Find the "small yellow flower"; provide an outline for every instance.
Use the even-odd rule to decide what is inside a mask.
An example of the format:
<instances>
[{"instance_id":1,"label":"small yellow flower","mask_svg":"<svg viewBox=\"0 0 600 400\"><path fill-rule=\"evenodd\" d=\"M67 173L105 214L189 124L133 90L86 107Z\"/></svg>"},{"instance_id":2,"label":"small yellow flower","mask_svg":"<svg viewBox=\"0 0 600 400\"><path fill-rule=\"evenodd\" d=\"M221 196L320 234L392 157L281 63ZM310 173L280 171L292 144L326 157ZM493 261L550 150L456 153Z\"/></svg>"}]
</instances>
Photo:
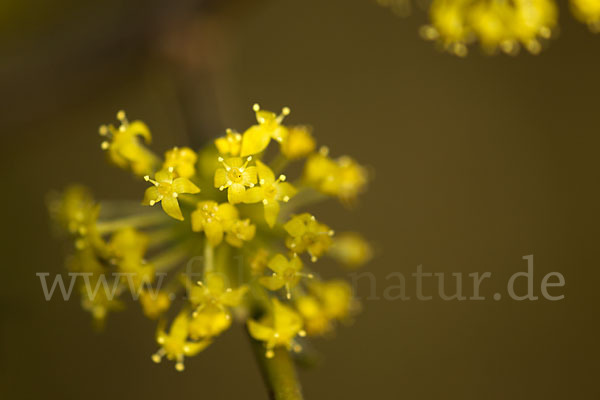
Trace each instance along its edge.
<instances>
[{"instance_id":1,"label":"small yellow flower","mask_svg":"<svg viewBox=\"0 0 600 400\"><path fill-rule=\"evenodd\" d=\"M311 292L321 301L324 311L329 318L339 320L343 320L349 317L351 313L355 308L356 302L353 297L352 288L347 282L340 280L331 280L333 281L319 282L311 282L309 287Z\"/></svg>"},{"instance_id":2,"label":"small yellow flower","mask_svg":"<svg viewBox=\"0 0 600 400\"><path fill-rule=\"evenodd\" d=\"M136 288L153 282L155 277L155 269L153 265L147 263L143 258L147 248L149 239L145 234L141 233L130 227L119 230L112 237L109 243L109 247L111 254L114 258L120 272L128 274L127 279L130 279Z\"/></svg>"},{"instance_id":3,"label":"small yellow flower","mask_svg":"<svg viewBox=\"0 0 600 400\"><path fill-rule=\"evenodd\" d=\"M502 47L506 51L510 53L514 45L514 39L512 35L509 21L513 13L511 5L507 2L479 2L475 3L469 13L469 19L473 30L479 39L484 50L491 52L495 51L498 47Z\"/></svg>"},{"instance_id":4,"label":"small yellow flower","mask_svg":"<svg viewBox=\"0 0 600 400\"><path fill-rule=\"evenodd\" d=\"M302 273L303 264L299 257L294 255L288 260L285 256L278 254L271 259L267 265L269 269L273 272L271 276L261 277L259 278L259 282L269 290L275 291L285 287L286 291L286 296L289 300L291 297L291 289L297 285L302 277L313 278L313 274Z\"/></svg>"},{"instance_id":5,"label":"small yellow flower","mask_svg":"<svg viewBox=\"0 0 600 400\"><path fill-rule=\"evenodd\" d=\"M119 260L125 259L132 260L139 260L143 258L148 246L149 240L146 234L139 232L130 226L119 230L112 235L109 244L109 248L113 257L117 258Z\"/></svg>"},{"instance_id":6,"label":"small yellow flower","mask_svg":"<svg viewBox=\"0 0 600 400\"><path fill-rule=\"evenodd\" d=\"M286 246L294 252L299 254L307 251L311 257L311 261L315 261L328 250L331 245L334 232L326 225L318 222L315 217L308 213L304 213L293 217L283 227L290 236L286 240Z\"/></svg>"},{"instance_id":7,"label":"small yellow flower","mask_svg":"<svg viewBox=\"0 0 600 400\"><path fill-rule=\"evenodd\" d=\"M162 169L167 170L171 169L177 177L189 178L195 175L196 171L195 167L197 160L197 155L193 150L187 147L176 147L165 153L165 161Z\"/></svg>"},{"instance_id":8,"label":"small yellow flower","mask_svg":"<svg viewBox=\"0 0 600 400\"><path fill-rule=\"evenodd\" d=\"M241 153L241 157L243 157L261 152L266 149L272 138L280 143L285 140L288 134L287 128L280 124L283 120L290 112L289 107L284 107L279 117L273 112L261 110L259 104L254 104L253 109L255 111L258 124L252 126L244 132L242 140Z\"/></svg>"},{"instance_id":9,"label":"small yellow flower","mask_svg":"<svg viewBox=\"0 0 600 400\"><path fill-rule=\"evenodd\" d=\"M422 31L422 35L427 39L431 40L436 39L440 41L447 50L459 56L466 56L467 52L466 42L469 40L470 30L467 19L467 2L463 0L434 0L429 9L431 22L431 26L426 26Z\"/></svg>"},{"instance_id":10,"label":"small yellow flower","mask_svg":"<svg viewBox=\"0 0 600 400\"><path fill-rule=\"evenodd\" d=\"M124 111L119 111L116 118L120 120L121 125L117 128L112 125L102 125L99 130L100 135L108 138L102 144L102 149L107 150L109 158L115 165L125 169L131 169L134 174L141 176L151 173L158 164L158 158L141 143L141 139L148 145L151 141L151 135L147 126L142 121L134 121L130 123L127 119Z\"/></svg>"},{"instance_id":11,"label":"small yellow flower","mask_svg":"<svg viewBox=\"0 0 600 400\"><path fill-rule=\"evenodd\" d=\"M238 217L238 212L234 205L227 203L218 204L216 201L202 201L197 204L197 209L191 213L192 229L195 232L204 231L207 238L213 247L221 243L225 231L229 230L233 223Z\"/></svg>"},{"instance_id":12,"label":"small yellow flower","mask_svg":"<svg viewBox=\"0 0 600 400\"><path fill-rule=\"evenodd\" d=\"M550 0L514 0L514 15L512 21L512 30L515 38L521 42L530 52L535 54L541 52L541 45L538 40L538 36L545 38L549 38L552 30L556 24L557 16L556 4Z\"/></svg>"},{"instance_id":13,"label":"small yellow flower","mask_svg":"<svg viewBox=\"0 0 600 400\"><path fill-rule=\"evenodd\" d=\"M322 335L331 331L333 327L332 320L338 320L342 321L347 319L355 308L356 302L352 295L352 289L346 282L336 280L322 283L315 282L309 286L312 294L300 296L296 301L296 306L304 321L306 330L309 335Z\"/></svg>"},{"instance_id":14,"label":"small yellow flower","mask_svg":"<svg viewBox=\"0 0 600 400\"><path fill-rule=\"evenodd\" d=\"M328 253L332 257L349 268L357 268L363 265L372 258L373 252L371 245L359 234L354 232L344 232L336 236Z\"/></svg>"},{"instance_id":15,"label":"small yellow flower","mask_svg":"<svg viewBox=\"0 0 600 400\"><path fill-rule=\"evenodd\" d=\"M204 282L199 281L197 286L194 285L191 289L189 295L190 302L196 307L195 313L199 312L206 307L214 307L225 310L231 307L237 307L241 302L248 289L247 285L243 285L235 289L227 287L224 275L216 273L208 273L205 278Z\"/></svg>"},{"instance_id":16,"label":"small yellow flower","mask_svg":"<svg viewBox=\"0 0 600 400\"><path fill-rule=\"evenodd\" d=\"M311 295L304 295L297 298L295 302L296 308L304 321L304 326L306 331L309 336L314 336L323 335L330 332L332 329L331 319L327 316L322 305L317 298Z\"/></svg>"},{"instance_id":17,"label":"small yellow flower","mask_svg":"<svg viewBox=\"0 0 600 400\"><path fill-rule=\"evenodd\" d=\"M124 308L123 303L117 299L120 290L115 291L115 296L111 296L110 291L104 290L103 285L100 281L106 279L103 273L94 273L88 278L90 286L89 288L85 282L80 285L81 303L83 309L91 313L95 324L97 328L102 328L105 322L107 316L110 311L119 311ZM113 288L114 282L106 281L107 287ZM90 287L93 292L94 288L99 288L95 293L90 293Z\"/></svg>"},{"instance_id":18,"label":"small yellow flower","mask_svg":"<svg viewBox=\"0 0 600 400\"><path fill-rule=\"evenodd\" d=\"M332 161L328 156L328 149L323 147L319 152L308 159L305 165L304 174L304 178L307 183L318 190L329 195L336 196L342 201L348 203L352 201L363 191L366 186L368 177L366 169L355 162L351 157L344 156Z\"/></svg>"},{"instance_id":19,"label":"small yellow flower","mask_svg":"<svg viewBox=\"0 0 600 400\"><path fill-rule=\"evenodd\" d=\"M219 308L212 306L207 306L200 311L194 313L189 325L189 331L191 339L202 339L211 338L217 336L230 327L232 322L231 314L228 310Z\"/></svg>"},{"instance_id":20,"label":"small yellow flower","mask_svg":"<svg viewBox=\"0 0 600 400\"><path fill-rule=\"evenodd\" d=\"M74 254L67 259L66 265L69 270L74 272L78 272L100 274L105 272L105 269L103 265L99 260L94 250L90 247L86 247L85 249L79 250Z\"/></svg>"},{"instance_id":21,"label":"small yellow flower","mask_svg":"<svg viewBox=\"0 0 600 400\"><path fill-rule=\"evenodd\" d=\"M300 346L294 341L295 335L304 336L305 333L302 329L303 325L301 316L291 308L280 303L277 299L273 298L271 313L267 315L259 322L249 319L247 324L250 335L255 339L263 342L267 350L265 356L271 359L274 355L273 349L280 346L296 351L300 351Z\"/></svg>"},{"instance_id":22,"label":"small yellow flower","mask_svg":"<svg viewBox=\"0 0 600 400\"><path fill-rule=\"evenodd\" d=\"M256 226L251 223L250 219L246 219L242 220L237 220L233 223L228 231L227 230L226 240L231 246L236 247L242 247L244 242L250 241L254 238L256 231Z\"/></svg>"},{"instance_id":23,"label":"small yellow flower","mask_svg":"<svg viewBox=\"0 0 600 400\"><path fill-rule=\"evenodd\" d=\"M185 369L184 364L184 358L195 355L207 347L211 343L209 339L197 342L188 340L189 332L189 317L185 312L181 312L175 319L171 325L169 333L166 333L162 326L159 326L156 337L157 342L161 347L156 353L152 355L152 359L155 363L159 363L165 355L167 359L176 361L175 367L177 371L182 371Z\"/></svg>"},{"instance_id":24,"label":"small yellow flower","mask_svg":"<svg viewBox=\"0 0 600 400\"><path fill-rule=\"evenodd\" d=\"M281 144L281 151L286 158L293 160L305 157L314 151L316 143L310 132L309 127L299 126L298 126L288 128L288 137Z\"/></svg>"},{"instance_id":25,"label":"small yellow flower","mask_svg":"<svg viewBox=\"0 0 600 400\"><path fill-rule=\"evenodd\" d=\"M145 285L153 283L155 278L155 273L156 273L154 265L147 263L142 259L137 260L131 259L125 259L120 261L117 265L120 272L126 274L126 279L130 280L136 290Z\"/></svg>"},{"instance_id":26,"label":"small yellow flower","mask_svg":"<svg viewBox=\"0 0 600 400\"><path fill-rule=\"evenodd\" d=\"M170 306L171 302L169 294L163 291L154 292L143 290L140 295L140 302L142 306L143 311L146 316L151 319L156 319L162 315Z\"/></svg>"},{"instance_id":27,"label":"small yellow flower","mask_svg":"<svg viewBox=\"0 0 600 400\"><path fill-rule=\"evenodd\" d=\"M220 157L219 160L222 164L224 168L218 168L215 173L214 180L214 187L220 190L228 189L228 201L233 204L239 203L243 201L245 195L246 187L253 188L257 181L257 171L255 166L248 166L248 164L253 158L248 156L245 162L239 157L224 159Z\"/></svg>"},{"instance_id":28,"label":"small yellow flower","mask_svg":"<svg viewBox=\"0 0 600 400\"><path fill-rule=\"evenodd\" d=\"M296 189L290 184L285 181L285 175L280 175L276 180L273 171L265 164L257 160L256 163L260 185L247 190L245 196L244 202L249 203L255 203L261 200L264 206L264 213L267 224L271 227L275 225L280 209L279 201L286 202L297 193Z\"/></svg>"},{"instance_id":29,"label":"small yellow flower","mask_svg":"<svg viewBox=\"0 0 600 400\"><path fill-rule=\"evenodd\" d=\"M576 18L585 23L589 26L592 31L596 32L600 32L600 1L596 0L570 0L571 9Z\"/></svg>"},{"instance_id":30,"label":"small yellow flower","mask_svg":"<svg viewBox=\"0 0 600 400\"><path fill-rule=\"evenodd\" d=\"M242 139L242 135L241 134L230 129L226 129L226 135L215 140L215 145L219 153L224 155L228 155L233 157L237 157L240 155Z\"/></svg>"},{"instance_id":31,"label":"small yellow flower","mask_svg":"<svg viewBox=\"0 0 600 400\"><path fill-rule=\"evenodd\" d=\"M152 206L160 201L165 213L175 219L180 220L184 219L177 199L178 195L187 193L192 194L200 192L200 189L188 179L181 177L175 179L171 170L157 172L153 181L147 174L144 179L150 182L154 185L146 190L143 202L142 204Z\"/></svg>"},{"instance_id":32,"label":"small yellow flower","mask_svg":"<svg viewBox=\"0 0 600 400\"><path fill-rule=\"evenodd\" d=\"M52 217L58 222L61 227L74 237L76 249L81 250L88 247L93 249L100 254L106 255L106 244L98 232L97 227L97 222L100 211L100 205L96 204L91 194L88 189L82 186L74 185L66 189L63 193L55 195L49 200L49 207Z\"/></svg>"},{"instance_id":33,"label":"small yellow flower","mask_svg":"<svg viewBox=\"0 0 600 400\"><path fill-rule=\"evenodd\" d=\"M249 263L251 271L254 276L258 276L262 275L264 271L267 266L269 259L269 252L261 246L251 257Z\"/></svg>"},{"instance_id":34,"label":"small yellow flower","mask_svg":"<svg viewBox=\"0 0 600 400\"><path fill-rule=\"evenodd\" d=\"M82 234L81 229L85 230L85 227L96 205L92 196L88 188L78 185L73 185L66 188L62 193L53 195L49 203L49 207L52 217L66 230L72 234Z\"/></svg>"}]
</instances>

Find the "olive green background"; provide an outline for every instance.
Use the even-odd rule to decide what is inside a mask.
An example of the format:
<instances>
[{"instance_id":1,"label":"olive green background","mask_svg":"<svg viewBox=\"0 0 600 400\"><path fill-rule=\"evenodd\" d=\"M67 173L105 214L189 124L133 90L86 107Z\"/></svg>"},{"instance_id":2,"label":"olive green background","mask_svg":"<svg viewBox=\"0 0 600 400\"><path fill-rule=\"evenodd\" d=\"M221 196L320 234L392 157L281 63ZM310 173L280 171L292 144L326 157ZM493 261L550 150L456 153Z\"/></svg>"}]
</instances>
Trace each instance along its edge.
<instances>
[{"instance_id":1,"label":"olive green background","mask_svg":"<svg viewBox=\"0 0 600 400\"><path fill-rule=\"evenodd\" d=\"M488 57L475 50L464 60L440 53L417 36L418 27L426 20L422 11L404 20L366 0L328 0L201 3L109 0L101 2L6 2L0 9L0 131L2 135L3 263L0 296L0 391L2 398L98 399L119 398L264 398L266 393L242 329L233 327L202 354L186 361L186 372L177 374L171 363L153 364L149 357L156 349L153 323L144 319L133 304L125 312L112 315L103 334L95 332L77 300L45 302L36 272L60 273L63 269L64 246L52 237L44 203L45 193L76 181L91 186L99 199L140 198L145 185L104 162L97 125L113 120L116 111L124 107L132 118L144 119L153 130L157 152L177 144L199 144L223 133L224 126L242 130L254 121L250 106L257 101L270 110L291 106L290 123L311 123L319 143L329 145L333 155L349 154L373 169L375 177L356 208L350 212L332 201L314 211L337 230L358 229L375 243L378 255L366 268L374 274L379 298L396 280L385 280L389 273L401 272L408 277L420 264L427 272L492 272L492 279L481 285L486 301L416 301L413 282L406 283L411 301L368 300L368 285L357 287L364 306L352 327L340 327L335 338L313 342L323 359L317 368L300 372L306 398L499 399L598 399L598 260L600 36L591 34L562 9L560 34L540 56ZM523 255L534 254L536 295L543 275L556 270L565 276L564 300L512 301L505 296L508 277L526 267ZM323 274L349 275L324 262ZM494 292L505 294L501 301L491 299Z\"/></svg>"}]
</instances>

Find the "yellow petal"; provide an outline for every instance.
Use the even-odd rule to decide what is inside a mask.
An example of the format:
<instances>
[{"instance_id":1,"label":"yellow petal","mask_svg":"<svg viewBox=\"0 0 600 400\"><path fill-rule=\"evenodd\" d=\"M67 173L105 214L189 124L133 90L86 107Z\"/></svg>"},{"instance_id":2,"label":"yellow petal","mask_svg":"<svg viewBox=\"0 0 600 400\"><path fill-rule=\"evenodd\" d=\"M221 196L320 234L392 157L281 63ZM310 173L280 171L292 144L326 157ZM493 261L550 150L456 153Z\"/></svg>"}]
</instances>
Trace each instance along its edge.
<instances>
[{"instance_id":1,"label":"yellow petal","mask_svg":"<svg viewBox=\"0 0 600 400\"><path fill-rule=\"evenodd\" d=\"M243 135L241 151L241 157L244 157L258 153L266 149L271 139L269 132L259 126L256 125L249 128Z\"/></svg>"},{"instance_id":2,"label":"yellow petal","mask_svg":"<svg viewBox=\"0 0 600 400\"><path fill-rule=\"evenodd\" d=\"M289 266L290 267L296 271L298 271L302 270L303 265L301 259L298 257L293 257L290 259Z\"/></svg>"},{"instance_id":3,"label":"yellow petal","mask_svg":"<svg viewBox=\"0 0 600 400\"><path fill-rule=\"evenodd\" d=\"M200 189L192 182L186 178L181 177L174 180L172 186L174 192L179 193L185 193L194 194L200 192Z\"/></svg>"},{"instance_id":4,"label":"yellow petal","mask_svg":"<svg viewBox=\"0 0 600 400\"><path fill-rule=\"evenodd\" d=\"M286 201L293 197L297 192L296 188L294 186L287 182L282 182L277 184L277 199L280 200Z\"/></svg>"},{"instance_id":5,"label":"yellow petal","mask_svg":"<svg viewBox=\"0 0 600 400\"><path fill-rule=\"evenodd\" d=\"M288 262L286 258L281 254L277 254L269 261L268 266L271 270L278 274L283 274L284 270L288 267Z\"/></svg>"},{"instance_id":6,"label":"yellow petal","mask_svg":"<svg viewBox=\"0 0 600 400\"><path fill-rule=\"evenodd\" d=\"M180 207L176 198L169 196L163 198L161 202L163 210L165 211L165 213L175 219L182 221L184 220Z\"/></svg>"},{"instance_id":7,"label":"yellow petal","mask_svg":"<svg viewBox=\"0 0 600 400\"><path fill-rule=\"evenodd\" d=\"M264 211L265 219L267 223L271 228L275 225L280 209L279 203L275 200L268 200L264 205Z\"/></svg>"},{"instance_id":8,"label":"yellow petal","mask_svg":"<svg viewBox=\"0 0 600 400\"><path fill-rule=\"evenodd\" d=\"M235 183L229 187L228 192L228 199L230 203L234 204L242 202L244 198L245 188L245 186L241 184Z\"/></svg>"},{"instance_id":9,"label":"yellow petal","mask_svg":"<svg viewBox=\"0 0 600 400\"><path fill-rule=\"evenodd\" d=\"M250 186L257 183L257 171L256 167L252 166L251 167L247 167L242 176L243 176L243 184L246 186Z\"/></svg>"},{"instance_id":10,"label":"yellow petal","mask_svg":"<svg viewBox=\"0 0 600 400\"><path fill-rule=\"evenodd\" d=\"M247 324L250 335L255 339L261 341L268 341L272 337L273 333L273 329L257 322L253 320L248 320Z\"/></svg>"},{"instance_id":11,"label":"yellow petal","mask_svg":"<svg viewBox=\"0 0 600 400\"><path fill-rule=\"evenodd\" d=\"M271 137L281 143L282 142L287 139L288 135L288 129L284 126L279 126L274 129L273 129L271 133Z\"/></svg>"},{"instance_id":12,"label":"yellow petal","mask_svg":"<svg viewBox=\"0 0 600 400\"><path fill-rule=\"evenodd\" d=\"M127 129L136 134L143 137L145 142L148 144L152 143L151 142L151 135L149 129L145 123L141 121L134 121L130 123L129 124Z\"/></svg>"},{"instance_id":13,"label":"yellow petal","mask_svg":"<svg viewBox=\"0 0 600 400\"><path fill-rule=\"evenodd\" d=\"M306 231L306 225L303 220L303 219L298 216L296 216L289 220L284 226L284 229L293 237L297 237L303 235Z\"/></svg>"},{"instance_id":14,"label":"yellow petal","mask_svg":"<svg viewBox=\"0 0 600 400\"><path fill-rule=\"evenodd\" d=\"M262 187L257 186L246 190L246 192L244 198L244 203L251 204L259 202L263 200L264 198L264 191Z\"/></svg>"},{"instance_id":15,"label":"yellow petal","mask_svg":"<svg viewBox=\"0 0 600 400\"><path fill-rule=\"evenodd\" d=\"M272 277L260 277L259 279L259 283L264 286L268 289L273 291L281 289L284 285L285 284L284 280L280 278L275 276L270 276Z\"/></svg>"},{"instance_id":16,"label":"yellow petal","mask_svg":"<svg viewBox=\"0 0 600 400\"><path fill-rule=\"evenodd\" d=\"M225 170L226 169L220 168L216 170L214 177L214 186L215 188L219 188L226 185L227 181L227 174Z\"/></svg>"},{"instance_id":17,"label":"yellow petal","mask_svg":"<svg viewBox=\"0 0 600 400\"><path fill-rule=\"evenodd\" d=\"M143 205L150 205L151 201L155 203L159 201L161 197L159 193L158 189L156 186L152 186L148 188L147 188L145 192L143 201L142 202Z\"/></svg>"},{"instance_id":18,"label":"yellow petal","mask_svg":"<svg viewBox=\"0 0 600 400\"><path fill-rule=\"evenodd\" d=\"M261 181L261 185L268 185L272 184L275 180L275 177L273 172L268 166L261 162L262 161L256 160L256 164L258 175Z\"/></svg>"},{"instance_id":19,"label":"yellow petal","mask_svg":"<svg viewBox=\"0 0 600 400\"><path fill-rule=\"evenodd\" d=\"M223 236L223 229L220 223L215 221L204 224L204 230L207 238L213 247L221 243Z\"/></svg>"},{"instance_id":20,"label":"yellow petal","mask_svg":"<svg viewBox=\"0 0 600 400\"><path fill-rule=\"evenodd\" d=\"M248 286L242 286L238 288L222 294L220 299L223 304L229 307L237 307L241 302L244 296L248 289Z\"/></svg>"},{"instance_id":21,"label":"yellow petal","mask_svg":"<svg viewBox=\"0 0 600 400\"><path fill-rule=\"evenodd\" d=\"M184 354L189 357L189 356L193 356L197 354L201 351L203 350L211 344L211 340L202 340L204 341L196 342L186 342L184 346L183 347Z\"/></svg>"},{"instance_id":22,"label":"yellow petal","mask_svg":"<svg viewBox=\"0 0 600 400\"><path fill-rule=\"evenodd\" d=\"M173 180L173 174L167 170L162 170L155 173L155 180L159 182L167 182L171 183Z\"/></svg>"},{"instance_id":23,"label":"yellow petal","mask_svg":"<svg viewBox=\"0 0 600 400\"><path fill-rule=\"evenodd\" d=\"M294 337L302 328L302 320L299 314L297 313L291 308L283 304L276 299L273 299L274 329L281 335L290 339Z\"/></svg>"},{"instance_id":24,"label":"yellow petal","mask_svg":"<svg viewBox=\"0 0 600 400\"><path fill-rule=\"evenodd\" d=\"M225 230L229 229L232 223L237 219L239 214L237 208L231 204L227 203L221 203L218 207L216 214L222 225Z\"/></svg>"},{"instance_id":25,"label":"yellow petal","mask_svg":"<svg viewBox=\"0 0 600 400\"><path fill-rule=\"evenodd\" d=\"M203 212L200 210L196 210L191 213L191 221L192 231L197 232L199 232L203 230Z\"/></svg>"},{"instance_id":26,"label":"yellow petal","mask_svg":"<svg viewBox=\"0 0 600 400\"><path fill-rule=\"evenodd\" d=\"M215 144L219 153L224 154L225 154L229 153L230 147L229 141L228 141L226 137L220 137L215 140Z\"/></svg>"}]
</instances>

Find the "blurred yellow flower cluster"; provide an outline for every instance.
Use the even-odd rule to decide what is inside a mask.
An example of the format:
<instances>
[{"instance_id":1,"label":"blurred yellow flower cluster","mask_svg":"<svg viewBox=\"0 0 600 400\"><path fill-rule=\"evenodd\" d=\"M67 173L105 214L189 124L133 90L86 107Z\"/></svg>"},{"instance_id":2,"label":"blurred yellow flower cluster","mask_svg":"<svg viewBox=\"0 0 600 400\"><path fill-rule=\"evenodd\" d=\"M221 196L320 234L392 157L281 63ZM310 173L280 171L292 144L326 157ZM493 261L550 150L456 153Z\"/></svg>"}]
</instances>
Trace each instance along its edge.
<instances>
[{"instance_id":1,"label":"blurred yellow flower cluster","mask_svg":"<svg viewBox=\"0 0 600 400\"><path fill-rule=\"evenodd\" d=\"M120 124L101 127L102 145L111 163L143 179L147 185L141 202L113 201L96 202L86 187L73 186L53 196L49 204L52 217L73 243L67 265L71 271L83 274L79 286L83 308L89 311L98 325L103 324L110 311L123 309L128 290L147 317L158 320L156 339L159 349L151 357L156 363L165 358L174 361L177 370L184 370L184 358L197 354L209 345L236 320L246 325L251 336L264 343L266 357L273 356L276 346L300 352L302 337L329 334L337 321L349 321L358 307L349 284L341 280L322 280L318 269L313 267L321 257L328 256L344 267L355 268L366 263L372 256L371 246L357 232L346 232L336 236L331 228L303 208L323 199L334 198L351 205L365 188L368 180L367 170L349 157L330 158L326 146L318 150L311 130L305 126L285 126L282 121L291 112L286 106L279 115L254 105L257 123L241 133L230 130L198 152L188 147L173 147L160 157L147 147L151 140L150 129L141 121L129 122L124 112L116 114ZM290 181L283 172L289 165L304 160L304 165L298 178Z\"/></svg>"},{"instance_id":2,"label":"blurred yellow flower cluster","mask_svg":"<svg viewBox=\"0 0 600 400\"><path fill-rule=\"evenodd\" d=\"M484 51L491 54L501 51L508 54L517 54L522 47L534 55L542 50L544 41L551 38L557 28L558 20L558 6L556 0L432 0L428 7L430 23L421 28L421 34L425 39L437 42L444 50L461 57L468 55L468 45L478 41ZM600 0L570 0L571 9L576 18L585 23L595 32L600 31ZM401 4L403 9L408 9L409 0L376 0L382 5L397 9Z\"/></svg>"}]
</instances>

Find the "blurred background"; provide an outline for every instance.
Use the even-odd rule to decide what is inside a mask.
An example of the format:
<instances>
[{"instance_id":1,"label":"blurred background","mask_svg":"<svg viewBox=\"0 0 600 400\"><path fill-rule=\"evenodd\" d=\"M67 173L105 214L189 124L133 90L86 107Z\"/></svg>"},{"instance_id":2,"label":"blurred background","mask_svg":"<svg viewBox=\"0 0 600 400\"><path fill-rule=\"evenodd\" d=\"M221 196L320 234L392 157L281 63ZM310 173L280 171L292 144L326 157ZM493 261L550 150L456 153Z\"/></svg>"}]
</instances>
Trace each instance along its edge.
<instances>
[{"instance_id":1,"label":"blurred background","mask_svg":"<svg viewBox=\"0 0 600 400\"><path fill-rule=\"evenodd\" d=\"M334 339L314 342L323 359L315 369L300 370L306 398L505 399L600 399L598 326L599 144L600 38L562 12L561 33L540 56L484 56L475 51L463 60L439 52L418 37L418 29L426 20L422 12L403 20L370 0L184 1L57 0L52 2L4 1L0 3L0 131L2 135L3 224L3 285L0 294L0 389L4 398L95 399L122 398L265 398L266 393L242 329L231 329L201 355L187 360L185 373L176 373L171 363L153 364L154 326L135 308L111 315L104 332L97 334L77 301L45 301L36 272L63 272L64 251L52 236L45 206L45 193L77 181L91 186L99 199L138 198L145 185L106 163L97 132L99 124L113 121L116 111L124 108L132 119L144 119L154 132L154 149L161 152L177 144L199 146L224 132L225 127L243 129L255 121L250 106L256 101L269 110L291 106L290 123L310 123L319 142L330 146L333 155L350 154L377 173L354 213L330 202L318 210L336 230L359 229L375 243L378 255L367 268L377 277L377 295L396 282L384 279L395 270L408 277L421 263L427 272L493 272L485 291L487 301L404 301L368 300L368 285L357 288L365 306L352 327L341 327ZM543 275L554 270L565 275L564 301L492 301L494 291L504 292L509 275L527 268L521 256L534 254L536 295Z\"/></svg>"}]
</instances>

